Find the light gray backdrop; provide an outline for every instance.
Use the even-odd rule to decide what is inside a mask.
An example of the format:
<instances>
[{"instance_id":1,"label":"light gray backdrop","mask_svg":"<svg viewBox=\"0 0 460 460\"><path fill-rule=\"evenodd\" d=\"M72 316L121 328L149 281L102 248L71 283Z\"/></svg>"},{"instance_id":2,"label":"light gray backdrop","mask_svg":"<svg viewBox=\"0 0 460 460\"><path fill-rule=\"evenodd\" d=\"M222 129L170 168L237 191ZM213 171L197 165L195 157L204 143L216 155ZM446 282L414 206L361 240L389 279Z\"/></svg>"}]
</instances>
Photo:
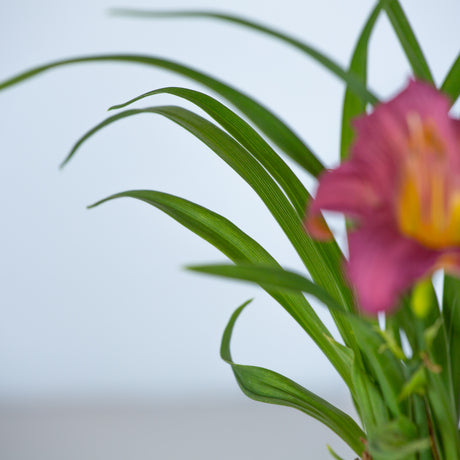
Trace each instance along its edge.
<instances>
[{"instance_id":1,"label":"light gray backdrop","mask_svg":"<svg viewBox=\"0 0 460 460\"><path fill-rule=\"evenodd\" d=\"M216 250L155 209L134 200L120 200L89 211L85 206L116 191L145 187L184 196L225 215L258 240L288 268L301 270L301 265L275 223L250 189L217 157L186 132L159 116L143 116L119 122L90 140L63 172L56 168L74 142L83 132L105 117L107 107L149 90L172 85L201 88L165 71L128 64L86 64L53 71L0 94L0 207L1 211L0 266L0 399L11 401L39 398L109 397L177 399L209 394L231 397L239 392L229 369L218 357L220 335L232 311L247 298L257 298L236 327L233 349L236 361L266 366L283 373L322 395L330 395L341 385L337 375L287 314L257 288L190 274L180 269L184 264L225 261ZM108 17L109 6L133 6L159 8L210 8L234 12L271 24L311 43L346 66L356 38L373 1L265 1L181 0L121 3L104 0L72 2L17 0L0 2L0 78L57 58L99 53L132 52L169 57L202 69L255 96L283 117L330 166L337 163L343 85L307 57L272 39L240 28L207 20L146 21ZM458 51L460 2L407 0L403 2L439 83ZM386 19L382 18L371 41L370 86L384 99L406 84L410 71ZM158 96L139 105L185 103L172 97ZM300 173L310 188L313 184Z\"/></svg>"}]
</instances>

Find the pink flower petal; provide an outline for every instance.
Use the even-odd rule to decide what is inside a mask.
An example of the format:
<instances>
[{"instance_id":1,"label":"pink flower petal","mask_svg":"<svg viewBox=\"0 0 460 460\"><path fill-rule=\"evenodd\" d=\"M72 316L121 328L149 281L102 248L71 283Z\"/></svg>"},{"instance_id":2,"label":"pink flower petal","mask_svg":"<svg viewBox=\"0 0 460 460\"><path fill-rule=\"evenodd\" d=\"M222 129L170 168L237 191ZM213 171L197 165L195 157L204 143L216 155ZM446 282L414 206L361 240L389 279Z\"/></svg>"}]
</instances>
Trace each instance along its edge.
<instances>
[{"instance_id":1,"label":"pink flower petal","mask_svg":"<svg viewBox=\"0 0 460 460\"><path fill-rule=\"evenodd\" d=\"M431 250L422 246L415 241L401 236L391 224L375 223L352 232L349 236L350 258L347 267L347 273L356 290L358 302L362 309L370 313L375 313L379 311L390 311L398 306L398 298L401 294L418 280L429 274L436 268L440 255L439 251Z\"/></svg>"},{"instance_id":2,"label":"pink flower petal","mask_svg":"<svg viewBox=\"0 0 460 460\"><path fill-rule=\"evenodd\" d=\"M460 173L460 148L456 131L455 120L449 116L449 108L450 104L448 98L431 85L420 81L410 81L408 87L393 99L376 107L374 111L355 120L354 124L357 134L351 155L352 160L358 160L373 170L374 186L382 196L387 196L395 189L401 169L401 164L407 156L410 137L410 130L409 121L414 115L424 123L432 125L438 141L442 142L442 147L449 159L450 167Z\"/></svg>"},{"instance_id":3,"label":"pink flower petal","mask_svg":"<svg viewBox=\"0 0 460 460\"><path fill-rule=\"evenodd\" d=\"M322 210L338 211L361 220L363 220L379 207L379 199L370 182L362 174L359 168L355 167L351 162L346 162L334 170L329 170L322 175L319 180L319 184L315 199L312 200L309 205L305 222L306 229L311 235L319 239L326 239L327 236L331 236L330 232L325 232L326 227L320 212Z\"/></svg>"},{"instance_id":4,"label":"pink flower petal","mask_svg":"<svg viewBox=\"0 0 460 460\"><path fill-rule=\"evenodd\" d=\"M371 114L365 115L355 121L356 135L349 160L320 178L316 197L309 205L305 227L314 236L324 238L330 236L321 214L321 210L341 212L357 221L357 228L349 233L349 261L347 265L348 276L356 291L358 301L362 309L369 312L387 311L397 307L398 297L420 279L440 268L460 274L460 151L460 121L449 115L450 103L446 96L428 83L410 80L407 88L390 101L377 106Z\"/></svg>"}]
</instances>

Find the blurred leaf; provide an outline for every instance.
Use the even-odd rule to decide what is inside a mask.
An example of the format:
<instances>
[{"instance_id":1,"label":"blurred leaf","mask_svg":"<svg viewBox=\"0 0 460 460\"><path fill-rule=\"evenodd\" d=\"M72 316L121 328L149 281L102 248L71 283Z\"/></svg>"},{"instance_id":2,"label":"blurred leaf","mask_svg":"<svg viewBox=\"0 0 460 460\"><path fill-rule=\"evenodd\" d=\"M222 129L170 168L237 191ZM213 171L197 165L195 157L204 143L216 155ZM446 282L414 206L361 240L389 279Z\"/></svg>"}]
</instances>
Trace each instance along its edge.
<instances>
[{"instance_id":1,"label":"blurred leaf","mask_svg":"<svg viewBox=\"0 0 460 460\"><path fill-rule=\"evenodd\" d=\"M444 279L443 300L443 304L442 313L444 320L447 337L452 376L452 383L455 401L455 405L457 412L457 418L460 418L460 361L458 353L460 349L460 279L447 275L446 274Z\"/></svg>"},{"instance_id":2,"label":"blurred leaf","mask_svg":"<svg viewBox=\"0 0 460 460\"><path fill-rule=\"evenodd\" d=\"M217 79L207 74L173 61L153 56L121 54L106 55L79 57L57 61L28 70L0 83L0 90L7 88L44 72L59 67L74 64L97 62L126 62L157 67L177 73L206 87L218 94L243 113L263 133L286 154L311 174L316 176L325 168L311 151L289 127L280 119L260 103L245 94Z\"/></svg>"},{"instance_id":3,"label":"blurred leaf","mask_svg":"<svg viewBox=\"0 0 460 460\"><path fill-rule=\"evenodd\" d=\"M304 292L312 295L319 300L332 311L337 311L340 315L344 315L352 327L352 332L356 337L359 348L363 354L367 368L372 370L380 387L386 403L395 416L399 416L402 412L399 396L400 390L404 383L404 376L400 361L396 358L390 350L381 350L385 343L381 336L362 318L347 312L340 312L341 306L324 289L298 274L274 267L250 266L243 264L238 266L217 264L188 267L192 270L214 275L253 282L275 289L291 290Z\"/></svg>"},{"instance_id":4,"label":"blurred leaf","mask_svg":"<svg viewBox=\"0 0 460 460\"><path fill-rule=\"evenodd\" d=\"M405 416L402 416L377 428L371 433L369 433L368 446L369 451L374 458L381 460L401 460L411 458L412 455L427 449L430 447L430 438L419 438L417 428L413 422Z\"/></svg>"},{"instance_id":5,"label":"blurred leaf","mask_svg":"<svg viewBox=\"0 0 460 460\"><path fill-rule=\"evenodd\" d=\"M327 445L326 446L329 452L335 460L345 460L337 454L332 448L331 446Z\"/></svg>"},{"instance_id":6,"label":"blurred leaf","mask_svg":"<svg viewBox=\"0 0 460 460\"><path fill-rule=\"evenodd\" d=\"M396 34L408 60L415 76L430 83L434 83L432 75L422 50L403 10L398 0L380 0L394 29Z\"/></svg>"},{"instance_id":7,"label":"blurred leaf","mask_svg":"<svg viewBox=\"0 0 460 460\"><path fill-rule=\"evenodd\" d=\"M454 406L453 396L445 384L445 382L440 374L432 372L427 372L428 383L427 388L427 396L433 415L433 424L436 428L441 441L440 444L444 459L453 459L460 458L460 437L458 433L458 423L457 412Z\"/></svg>"},{"instance_id":8,"label":"blurred leaf","mask_svg":"<svg viewBox=\"0 0 460 460\"><path fill-rule=\"evenodd\" d=\"M410 398L412 406L414 424L416 424L419 438L430 438L430 430L432 430L430 416L426 398L416 394L413 394ZM437 451L438 440L435 432L433 432L432 445L430 450L427 449L419 453L419 458L416 460L433 460L437 458L433 454L433 449Z\"/></svg>"},{"instance_id":9,"label":"blurred leaf","mask_svg":"<svg viewBox=\"0 0 460 460\"><path fill-rule=\"evenodd\" d=\"M399 398L400 400L404 400L415 393L420 395L424 395L426 391L426 386L427 382L425 366L421 365L410 377L408 381L404 385L401 391Z\"/></svg>"},{"instance_id":10,"label":"blurred leaf","mask_svg":"<svg viewBox=\"0 0 460 460\"><path fill-rule=\"evenodd\" d=\"M224 332L221 347L221 357L231 366L239 386L246 395L255 400L273 404L282 405L295 408L311 416L328 427L347 443L359 456L364 448L361 440L366 436L352 418L323 399L291 380L273 371L260 367L237 364L232 361L230 346L231 337L236 320L250 300L238 308L232 316Z\"/></svg>"},{"instance_id":11,"label":"blurred leaf","mask_svg":"<svg viewBox=\"0 0 460 460\"><path fill-rule=\"evenodd\" d=\"M419 363L421 357L425 367L427 380L426 393L427 409L415 397L411 398L415 401L414 408L417 425L421 428L426 421L426 414L429 413L432 418L432 423L439 438L438 444L445 450L445 458L457 458L460 454L460 440L457 436L457 420L455 406L455 399L452 387L450 359L446 359L447 353L447 334L444 325L440 327L434 339L432 347L428 348L425 339L431 335L430 328L437 327L441 313L433 287L432 291L433 307L429 310L429 314L426 318L420 319L415 316L409 305L407 297L405 299L406 304L397 314L401 320L401 324L410 338L414 357ZM441 374L437 371L441 363ZM447 301L445 296L443 302ZM443 306L443 315L445 309Z\"/></svg>"},{"instance_id":12,"label":"blurred leaf","mask_svg":"<svg viewBox=\"0 0 460 460\"><path fill-rule=\"evenodd\" d=\"M346 83L348 87L364 101L374 105L379 101L354 75L347 72L339 65L331 59L311 46L277 30L244 18L232 15L208 11L185 10L183 11L158 11L131 9L117 9L110 10L117 15L144 18L207 18L221 20L229 22L261 32L285 42L305 53Z\"/></svg>"},{"instance_id":13,"label":"blurred leaf","mask_svg":"<svg viewBox=\"0 0 460 460\"><path fill-rule=\"evenodd\" d=\"M377 331L372 329L368 325L361 321L353 321L353 330L359 339L359 344L364 357L366 368L372 371L380 388L386 404L394 416L399 416L403 411L403 407L399 400L399 393L404 383L404 375L401 363L390 350L385 347L386 343Z\"/></svg>"},{"instance_id":14,"label":"blurred leaf","mask_svg":"<svg viewBox=\"0 0 460 460\"><path fill-rule=\"evenodd\" d=\"M417 355L421 350L418 349L416 322L415 316L410 307L410 295L404 295L401 300L399 308L386 317L386 323L394 330L403 331L408 341L412 354L413 355Z\"/></svg>"},{"instance_id":15,"label":"blurred leaf","mask_svg":"<svg viewBox=\"0 0 460 460\"><path fill-rule=\"evenodd\" d=\"M355 405L363 424L363 427L367 433L374 427L387 422L389 416L387 408L382 394L370 375L355 358L352 364L352 374L351 374L355 397Z\"/></svg>"},{"instance_id":16,"label":"blurred leaf","mask_svg":"<svg viewBox=\"0 0 460 460\"><path fill-rule=\"evenodd\" d=\"M96 203L92 207L117 198L130 197L143 201L159 209L214 246L236 264L246 263L264 264L269 266L280 267L273 257L255 241L224 217L194 203L175 196L155 191L139 190L120 193L108 197ZM307 333L319 347L344 380L346 384L350 385L350 367L342 352L338 352L329 339L331 335L309 304L303 295L284 293L267 289L268 294L278 301Z\"/></svg>"},{"instance_id":17,"label":"blurred leaf","mask_svg":"<svg viewBox=\"0 0 460 460\"><path fill-rule=\"evenodd\" d=\"M398 360L405 361L406 357L403 351L398 342L397 338L395 337L393 329L389 328L382 330L379 327L377 331L382 338L384 342L381 347L381 351L384 350L389 350Z\"/></svg>"},{"instance_id":18,"label":"blurred leaf","mask_svg":"<svg viewBox=\"0 0 460 460\"><path fill-rule=\"evenodd\" d=\"M439 334L442 329L443 325L443 321L442 317L438 317L434 323L424 331L424 339L426 344L428 348L432 348L434 342L437 337L439 337Z\"/></svg>"},{"instance_id":19,"label":"blurred leaf","mask_svg":"<svg viewBox=\"0 0 460 460\"><path fill-rule=\"evenodd\" d=\"M424 286L428 289L425 294L427 303L432 306L427 310L427 314L422 318L414 316L414 320L416 325L419 355L424 357L426 367L430 370L429 375L436 371L440 373L434 378L431 377L428 395L431 399L433 391L439 392L439 401L443 400L444 405L449 404L455 408L455 402L453 385L451 360L449 354L449 349L448 336L443 315L445 315L449 309L444 313L441 310L435 290L432 281ZM447 403L448 399L452 402Z\"/></svg>"},{"instance_id":20,"label":"blurred leaf","mask_svg":"<svg viewBox=\"0 0 460 460\"><path fill-rule=\"evenodd\" d=\"M448 95L451 100L453 105L456 102L460 95L460 52L452 65L441 87L441 91Z\"/></svg>"},{"instance_id":21,"label":"blurred leaf","mask_svg":"<svg viewBox=\"0 0 460 460\"><path fill-rule=\"evenodd\" d=\"M193 103L205 111L257 159L280 185L295 208L299 216L303 219L309 195L306 189L289 167L260 135L245 121L225 106L210 96L190 89L173 87L150 91L125 103L114 106L110 109L121 109L134 102L153 95L166 93L174 95Z\"/></svg>"},{"instance_id":22,"label":"blurred leaf","mask_svg":"<svg viewBox=\"0 0 460 460\"><path fill-rule=\"evenodd\" d=\"M429 403L430 413L433 419L432 424L435 428L440 440L439 445L443 459L460 458L460 439L457 432L458 424L458 420L452 383L450 360L446 359L447 351L447 333L445 328L441 327L434 340L433 346L429 349L425 341L427 329L436 323L441 314L439 307L431 309L431 316L423 321L419 319L414 322L417 330L418 349L422 350L419 354L427 370L427 389L426 393Z\"/></svg>"},{"instance_id":23,"label":"blurred leaf","mask_svg":"<svg viewBox=\"0 0 460 460\"><path fill-rule=\"evenodd\" d=\"M349 72L354 74L365 86L367 82L367 60L369 40L377 20L382 9L382 3L379 1L372 11L367 20L360 35L354 50L349 68ZM352 119L365 112L367 103L357 96L347 87L345 93L342 114L341 143L341 148L340 152L342 160L348 157L349 151L354 135L351 124Z\"/></svg>"}]
</instances>

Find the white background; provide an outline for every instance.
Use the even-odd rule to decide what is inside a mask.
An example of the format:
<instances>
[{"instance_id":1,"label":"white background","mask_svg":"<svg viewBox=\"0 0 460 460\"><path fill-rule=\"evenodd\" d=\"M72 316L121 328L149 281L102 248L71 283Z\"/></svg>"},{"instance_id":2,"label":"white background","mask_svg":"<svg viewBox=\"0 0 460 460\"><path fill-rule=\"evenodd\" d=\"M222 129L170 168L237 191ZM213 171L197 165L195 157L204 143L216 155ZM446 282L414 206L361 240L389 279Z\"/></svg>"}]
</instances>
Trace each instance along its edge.
<instances>
[{"instance_id":1,"label":"white background","mask_svg":"<svg viewBox=\"0 0 460 460\"><path fill-rule=\"evenodd\" d=\"M218 359L219 338L232 311L249 296L257 298L238 323L234 337L234 358L240 362L263 365L283 373L324 396L339 389L340 380L318 351L285 312L257 288L187 273L181 269L184 264L225 261L224 256L159 211L135 200L120 200L89 211L85 206L109 194L129 189L148 188L181 195L225 215L260 242L286 267L301 270L301 265L274 222L252 191L217 157L186 132L159 116L144 116L119 122L91 139L62 173L56 168L81 133L103 119L109 106L152 89L174 85L202 89L193 83L164 71L133 64L83 64L53 71L0 94L0 287L0 399L5 400L88 397L176 399L211 395L234 397L239 391L227 366ZM337 163L343 85L306 56L270 38L237 27L208 20L180 20L146 21L108 17L109 6L132 6L158 8L209 8L234 12L270 24L309 42L345 66L361 27L374 2L333 0L321 1L173 0L117 4L110 0L84 0L77 2L18 0L0 3L0 79L53 59L89 54L124 52L165 56L193 66L225 80L262 101L287 121L330 166ZM402 1L439 83L458 53L460 8L459 1ZM370 86L384 99L404 86L411 73L385 17L381 19L371 41ZM155 96L139 106L183 102L172 97ZM314 185L301 175L310 188Z\"/></svg>"}]
</instances>

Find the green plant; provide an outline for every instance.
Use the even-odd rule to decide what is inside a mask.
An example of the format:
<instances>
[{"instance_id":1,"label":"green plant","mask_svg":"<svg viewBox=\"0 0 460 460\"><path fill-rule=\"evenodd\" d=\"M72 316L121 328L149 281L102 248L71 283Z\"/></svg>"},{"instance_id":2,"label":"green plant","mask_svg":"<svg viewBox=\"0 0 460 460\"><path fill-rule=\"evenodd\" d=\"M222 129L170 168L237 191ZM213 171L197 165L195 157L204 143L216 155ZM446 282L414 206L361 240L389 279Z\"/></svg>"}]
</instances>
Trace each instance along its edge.
<instances>
[{"instance_id":1,"label":"green plant","mask_svg":"<svg viewBox=\"0 0 460 460\"><path fill-rule=\"evenodd\" d=\"M229 363L242 390L253 399L294 407L314 417L337 433L362 458L387 459L456 459L460 457L460 444L458 431L460 372L455 353L459 338L460 319L456 301L458 281L450 276L445 277L443 305L439 307L430 282L419 297L419 287L404 296L396 313L387 316L384 327L362 314L342 273L343 254L335 241L325 243L313 240L303 228L305 210L310 200L309 192L280 155L284 155L317 178L325 169L321 161L284 122L255 100L232 87L202 72L163 58L131 55L102 55L66 59L32 69L0 84L3 89L53 68L79 63L117 61L159 67L179 74L197 82L218 95L244 116L239 115L211 96L191 89L174 87L157 89L111 109L118 111L85 134L75 145L63 163L67 163L88 138L104 127L121 119L140 114L158 114L178 124L206 144L249 184L265 204L301 258L311 278L287 271L255 241L222 216L184 199L156 191L138 190L115 194L95 204L122 197L132 197L158 208L215 246L232 261L233 265L189 267L195 271L257 283L276 300L302 327L328 358L349 388L361 420L361 427L346 414L287 378L267 369L233 363L229 349L232 330L238 316L248 302L237 309L224 333L221 351L222 358ZM368 42L379 14L387 15L409 60L415 78L433 84L431 72L408 22L397 0L377 2L360 34L349 69L344 69L315 49L289 36L254 22L225 14L204 12L151 12L116 10L116 14L149 17L203 17L226 21L273 36L296 48L325 67L346 84L341 137L341 158L347 158L353 139L351 120L380 102L366 84ZM124 108L134 102L161 93L168 93L188 101L205 111L215 122L211 122L189 110L174 106L156 106L139 109ZM310 305L304 293L314 296L330 310L344 343L335 340ZM457 59L439 89L454 102L460 96L460 59ZM409 342L411 353L402 350L402 332ZM427 303L426 313L418 316L420 303Z\"/></svg>"}]
</instances>

